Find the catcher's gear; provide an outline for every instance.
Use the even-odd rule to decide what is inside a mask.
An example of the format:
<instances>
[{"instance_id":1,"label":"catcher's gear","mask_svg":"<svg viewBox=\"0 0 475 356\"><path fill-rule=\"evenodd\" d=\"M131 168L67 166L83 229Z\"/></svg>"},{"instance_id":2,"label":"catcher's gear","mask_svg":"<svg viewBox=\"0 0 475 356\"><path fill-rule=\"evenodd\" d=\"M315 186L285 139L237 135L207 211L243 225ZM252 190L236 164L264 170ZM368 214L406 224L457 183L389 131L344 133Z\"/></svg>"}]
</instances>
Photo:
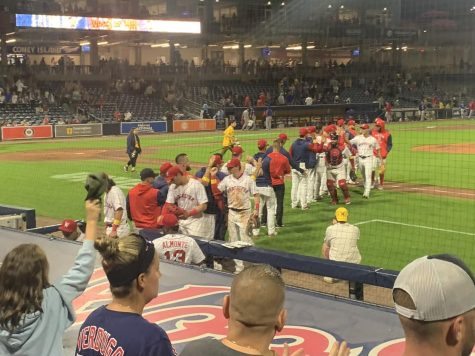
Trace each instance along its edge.
<instances>
[{"instance_id":1,"label":"catcher's gear","mask_svg":"<svg viewBox=\"0 0 475 356\"><path fill-rule=\"evenodd\" d=\"M350 170L350 171L349 175L351 180L354 182L358 181L357 180L357 176L355 170Z\"/></svg>"},{"instance_id":2,"label":"catcher's gear","mask_svg":"<svg viewBox=\"0 0 475 356\"><path fill-rule=\"evenodd\" d=\"M246 234L250 237L254 236L253 235L253 229L258 229L260 228L260 224L259 217L253 214L252 214L249 219L246 229Z\"/></svg>"}]
</instances>

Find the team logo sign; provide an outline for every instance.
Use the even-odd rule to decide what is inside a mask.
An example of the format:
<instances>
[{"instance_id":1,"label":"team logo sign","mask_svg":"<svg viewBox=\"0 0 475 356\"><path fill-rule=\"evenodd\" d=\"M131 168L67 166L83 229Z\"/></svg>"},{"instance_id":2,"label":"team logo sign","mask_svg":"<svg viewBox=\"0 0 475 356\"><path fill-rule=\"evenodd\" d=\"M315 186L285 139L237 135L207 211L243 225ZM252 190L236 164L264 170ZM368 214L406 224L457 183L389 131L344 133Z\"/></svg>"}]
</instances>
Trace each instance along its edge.
<instances>
[{"instance_id":1,"label":"team logo sign","mask_svg":"<svg viewBox=\"0 0 475 356\"><path fill-rule=\"evenodd\" d=\"M24 135L27 137L33 137L34 133L34 129L32 128L26 128L24 131Z\"/></svg>"}]
</instances>

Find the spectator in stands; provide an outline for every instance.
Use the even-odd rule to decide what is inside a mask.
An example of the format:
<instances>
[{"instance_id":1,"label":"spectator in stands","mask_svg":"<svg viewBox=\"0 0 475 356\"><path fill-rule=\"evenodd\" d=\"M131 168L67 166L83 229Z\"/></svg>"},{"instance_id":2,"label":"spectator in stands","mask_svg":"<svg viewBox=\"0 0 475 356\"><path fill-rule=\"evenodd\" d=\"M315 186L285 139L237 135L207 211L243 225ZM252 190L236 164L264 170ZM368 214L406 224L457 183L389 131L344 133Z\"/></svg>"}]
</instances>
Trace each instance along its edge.
<instances>
[{"instance_id":1,"label":"spectator in stands","mask_svg":"<svg viewBox=\"0 0 475 356\"><path fill-rule=\"evenodd\" d=\"M76 241L81 242L83 241L85 237L84 233L81 232L83 231L78 230L78 225L75 220L69 219L65 219L62 223L58 228L58 230L62 232L64 238L72 241Z\"/></svg>"},{"instance_id":2,"label":"spectator in stands","mask_svg":"<svg viewBox=\"0 0 475 356\"><path fill-rule=\"evenodd\" d=\"M203 264L205 260L205 256L201 250L197 242L191 237L178 233L179 226L178 219L175 214L166 214L160 217L160 223L163 227L164 236L158 239L155 239L153 243L160 258L177 262L199 265Z\"/></svg>"},{"instance_id":3,"label":"spectator in stands","mask_svg":"<svg viewBox=\"0 0 475 356\"><path fill-rule=\"evenodd\" d=\"M227 336L220 340L209 338L189 343L182 352L180 356L192 356L211 355L215 356L234 355L275 355L274 351L269 348L275 334L283 329L287 318L287 312L284 308L285 292L285 284L279 272L274 268L268 265L253 265L245 269L234 278L229 295L224 297L223 308L224 316L228 321ZM329 356L346 356L350 353L345 341L340 345L335 343L330 352ZM299 350L291 355L303 355L303 350ZM283 354L288 355L287 346Z\"/></svg>"},{"instance_id":4,"label":"spectator in stands","mask_svg":"<svg viewBox=\"0 0 475 356\"><path fill-rule=\"evenodd\" d=\"M167 172L173 166L170 162L166 162L161 165L159 170L160 174L157 176L152 184L152 186L160 191L158 203L159 203L159 206L163 206L165 204L168 191L169 188L168 183L166 176Z\"/></svg>"},{"instance_id":5,"label":"spectator in stands","mask_svg":"<svg viewBox=\"0 0 475 356\"><path fill-rule=\"evenodd\" d=\"M72 303L74 299L83 293L93 272L95 259L94 242L97 235L97 224L100 212L100 204L98 200L92 201L87 200L85 204L86 216L86 236L83 244L79 251L73 266L58 282L51 285L48 279L49 264L44 251L37 244L20 244L6 255L0 268L0 355L63 355L62 339L65 330L72 325L75 319L74 309Z\"/></svg>"},{"instance_id":6,"label":"spectator in stands","mask_svg":"<svg viewBox=\"0 0 475 356\"><path fill-rule=\"evenodd\" d=\"M212 216L202 214L207 208L208 200L205 189L201 183L182 170L180 166L176 165L167 171L167 178L170 185L167 197L166 203L163 208L164 214L169 213L174 213L180 218L180 232L186 235L204 238L209 240L213 238L214 232L214 220Z\"/></svg>"},{"instance_id":7,"label":"spectator in stands","mask_svg":"<svg viewBox=\"0 0 475 356\"><path fill-rule=\"evenodd\" d=\"M210 157L207 166L202 168L196 172L195 177L201 180L201 182L205 188L208 199L207 209L204 212L204 214L210 214L214 216L215 224L215 229L213 238L216 240L220 240L224 241L226 232L225 212L224 205L221 200L216 200L213 193L217 193L217 186L227 175L220 170L224 163L221 154L215 154Z\"/></svg>"},{"instance_id":8,"label":"spectator in stands","mask_svg":"<svg viewBox=\"0 0 475 356\"><path fill-rule=\"evenodd\" d=\"M103 344L106 339L107 352L111 354L176 356L176 354L165 331L155 323L151 323L142 317L145 306L158 295L160 274L159 265L159 258L152 243L139 236L132 235L116 239L104 237L96 240L95 246L102 257L102 265L110 285L112 300L109 304L99 307L89 315L80 328L75 355L92 356L104 355L103 346L98 349L96 345Z\"/></svg>"},{"instance_id":9,"label":"spectator in stands","mask_svg":"<svg viewBox=\"0 0 475 356\"><path fill-rule=\"evenodd\" d=\"M348 223L348 210L342 207L337 209L336 210L332 225L329 226L326 230L324 241L322 248L322 254L324 258L336 261L346 262L359 264L361 261L361 256L357 245L360 235L360 231L358 227ZM334 283L333 279L325 277L325 281L329 283Z\"/></svg>"},{"instance_id":10,"label":"spectator in stands","mask_svg":"<svg viewBox=\"0 0 475 356\"><path fill-rule=\"evenodd\" d=\"M393 299L406 339L403 356L418 356L422 355L441 356L470 356L475 345L475 277L468 267L458 257L447 255L435 255L422 257L415 260L402 269L395 282L393 289Z\"/></svg>"},{"instance_id":11,"label":"spectator in stands","mask_svg":"<svg viewBox=\"0 0 475 356\"><path fill-rule=\"evenodd\" d=\"M140 173L141 182L131 189L127 197L127 209L128 217L134 222L136 229L154 229L158 227L157 219L161 214L161 209L159 203L160 191L152 186L152 184L157 176L157 175L151 168L145 168Z\"/></svg>"}]
</instances>

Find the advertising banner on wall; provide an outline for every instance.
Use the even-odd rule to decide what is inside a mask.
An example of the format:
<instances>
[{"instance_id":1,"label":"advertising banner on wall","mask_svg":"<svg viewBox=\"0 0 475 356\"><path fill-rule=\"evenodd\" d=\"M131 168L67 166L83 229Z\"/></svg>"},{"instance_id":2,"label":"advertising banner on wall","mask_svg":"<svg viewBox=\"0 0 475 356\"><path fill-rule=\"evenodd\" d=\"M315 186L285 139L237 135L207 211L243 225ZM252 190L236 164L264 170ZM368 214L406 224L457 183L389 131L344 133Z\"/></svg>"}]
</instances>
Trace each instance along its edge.
<instances>
[{"instance_id":1,"label":"advertising banner on wall","mask_svg":"<svg viewBox=\"0 0 475 356\"><path fill-rule=\"evenodd\" d=\"M52 125L42 125L40 126L26 126L6 127L2 127L2 140L6 141L11 140L36 139L53 138L53 129Z\"/></svg>"},{"instance_id":2,"label":"advertising banner on wall","mask_svg":"<svg viewBox=\"0 0 475 356\"><path fill-rule=\"evenodd\" d=\"M26 54L35 55L46 54L44 55L60 54L79 55L81 52L81 46L7 46L7 50L9 54Z\"/></svg>"},{"instance_id":3,"label":"advertising banner on wall","mask_svg":"<svg viewBox=\"0 0 475 356\"><path fill-rule=\"evenodd\" d=\"M137 128L140 133L154 133L167 132L167 123L164 121L152 121L148 122L121 122L120 134L128 134L132 128Z\"/></svg>"},{"instance_id":4,"label":"advertising banner on wall","mask_svg":"<svg viewBox=\"0 0 475 356\"><path fill-rule=\"evenodd\" d=\"M102 136L103 132L102 128L102 124L98 123L94 123L90 124L86 124L64 125L55 125L55 137L61 138L68 137L72 137L95 136Z\"/></svg>"},{"instance_id":5,"label":"advertising banner on wall","mask_svg":"<svg viewBox=\"0 0 475 356\"><path fill-rule=\"evenodd\" d=\"M216 120L212 119L199 119L197 120L177 120L173 121L173 132L185 132L206 131L216 131Z\"/></svg>"}]
</instances>

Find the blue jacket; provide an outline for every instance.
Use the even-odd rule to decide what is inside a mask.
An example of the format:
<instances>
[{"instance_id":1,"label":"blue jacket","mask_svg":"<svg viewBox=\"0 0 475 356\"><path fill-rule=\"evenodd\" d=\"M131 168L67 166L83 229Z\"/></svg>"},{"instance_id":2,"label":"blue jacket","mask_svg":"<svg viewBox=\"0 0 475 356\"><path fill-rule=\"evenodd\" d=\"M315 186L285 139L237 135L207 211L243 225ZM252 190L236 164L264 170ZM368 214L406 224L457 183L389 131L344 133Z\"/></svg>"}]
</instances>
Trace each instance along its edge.
<instances>
[{"instance_id":1,"label":"blue jacket","mask_svg":"<svg viewBox=\"0 0 475 356\"><path fill-rule=\"evenodd\" d=\"M138 145L139 146L138 153L140 153L141 152L140 139L137 135L131 134L130 133L127 137L127 153L130 154L135 150L136 150L136 147L134 146Z\"/></svg>"},{"instance_id":2,"label":"blue jacket","mask_svg":"<svg viewBox=\"0 0 475 356\"><path fill-rule=\"evenodd\" d=\"M254 159L257 161L260 158L262 158L262 172L263 174L257 177L255 182L257 187L267 187L272 185L272 184L269 167L270 165L270 158L268 158L266 153L262 152L259 152L254 155Z\"/></svg>"},{"instance_id":3,"label":"blue jacket","mask_svg":"<svg viewBox=\"0 0 475 356\"><path fill-rule=\"evenodd\" d=\"M318 157L316 153L310 151L309 154L308 168L312 169L316 167L318 162ZM313 139L311 137L307 137L307 142L311 144L313 143Z\"/></svg>"},{"instance_id":4,"label":"blue jacket","mask_svg":"<svg viewBox=\"0 0 475 356\"><path fill-rule=\"evenodd\" d=\"M39 355L58 356L63 355L63 335L66 329L72 325L75 319L75 315L72 303L74 299L81 295L86 288L93 271L95 259L94 241L86 240L79 251L73 266L62 278L59 282L43 289L42 313L38 312L29 314L22 318L21 323L11 335L9 331L0 329L0 355L16 355L29 356Z\"/></svg>"},{"instance_id":5,"label":"blue jacket","mask_svg":"<svg viewBox=\"0 0 475 356\"><path fill-rule=\"evenodd\" d=\"M309 167L310 155L311 151L308 148L309 144L305 139L301 138L299 138L293 143L291 147L292 157L298 164L303 163L305 163L305 168L311 168Z\"/></svg>"},{"instance_id":6,"label":"blue jacket","mask_svg":"<svg viewBox=\"0 0 475 356\"><path fill-rule=\"evenodd\" d=\"M152 186L160 191L158 198L158 203L161 207L165 204L168 192L169 186L167 181L165 178L161 176L157 176L152 184Z\"/></svg>"}]
</instances>

